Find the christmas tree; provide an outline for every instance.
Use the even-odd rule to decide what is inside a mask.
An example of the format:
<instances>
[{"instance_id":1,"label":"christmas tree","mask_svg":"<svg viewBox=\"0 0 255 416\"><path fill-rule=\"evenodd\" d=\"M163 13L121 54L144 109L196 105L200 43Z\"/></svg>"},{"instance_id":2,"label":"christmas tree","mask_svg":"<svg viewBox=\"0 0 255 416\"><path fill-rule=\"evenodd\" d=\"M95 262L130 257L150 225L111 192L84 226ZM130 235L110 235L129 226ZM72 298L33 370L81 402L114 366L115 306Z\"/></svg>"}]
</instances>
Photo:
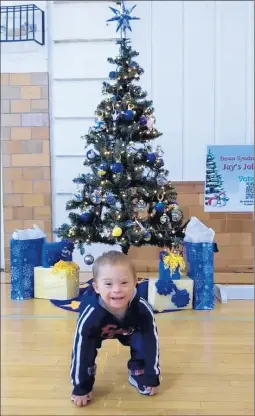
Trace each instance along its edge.
<instances>
[{"instance_id":1,"label":"christmas tree","mask_svg":"<svg viewBox=\"0 0 255 416\"><path fill-rule=\"evenodd\" d=\"M134 59L139 54L131 48L130 41L126 36L126 29L131 30L130 21L139 19L130 15L135 6L129 11L122 1L120 10L109 7L116 15L108 21L118 21L117 31L121 30L121 36L117 43L119 47L119 53L117 57L107 60L116 67L109 75L110 82L103 82L102 94L104 98L99 104L95 112L96 118L95 124L84 137L86 144L86 157L84 162L87 172L79 175L74 181L77 185L77 191L66 206L71 224L63 224L58 230L58 237L73 240L83 254L85 244L96 243L103 243L111 245L119 244L123 252L127 253L130 246L141 246L147 244L170 248L174 245L179 245L183 238L186 225L183 221L183 215L176 200L177 195L175 190L168 178L169 171L164 169L163 152L159 145L153 148L152 141L162 135L155 127L155 121L153 103L146 99L147 93L137 84L144 71ZM93 262L90 255L85 261L88 265Z\"/></svg>"},{"instance_id":2,"label":"christmas tree","mask_svg":"<svg viewBox=\"0 0 255 416\"><path fill-rule=\"evenodd\" d=\"M214 206L218 205L219 206L224 206L228 200L223 186L224 182L222 175L218 172L215 155L209 148L207 155L206 164L206 175L205 198L205 204Z\"/></svg>"}]
</instances>

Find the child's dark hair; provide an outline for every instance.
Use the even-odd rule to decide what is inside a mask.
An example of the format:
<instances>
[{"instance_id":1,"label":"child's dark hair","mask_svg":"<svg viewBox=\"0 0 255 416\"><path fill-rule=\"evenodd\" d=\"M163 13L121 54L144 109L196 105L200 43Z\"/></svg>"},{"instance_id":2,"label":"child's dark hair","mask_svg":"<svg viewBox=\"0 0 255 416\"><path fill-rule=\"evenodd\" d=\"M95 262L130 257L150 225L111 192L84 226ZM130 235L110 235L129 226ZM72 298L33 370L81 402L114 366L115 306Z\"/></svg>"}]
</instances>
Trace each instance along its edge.
<instances>
[{"instance_id":1,"label":"child's dark hair","mask_svg":"<svg viewBox=\"0 0 255 416\"><path fill-rule=\"evenodd\" d=\"M133 264L128 257L124 253L117 251L112 250L112 251L107 252L102 255L96 259L95 263L94 263L92 271L93 271L93 276L94 280L96 280L98 276L100 267L106 264L111 265L122 264L126 264L129 268L132 273L135 280L136 280L136 273L135 268Z\"/></svg>"}]
</instances>

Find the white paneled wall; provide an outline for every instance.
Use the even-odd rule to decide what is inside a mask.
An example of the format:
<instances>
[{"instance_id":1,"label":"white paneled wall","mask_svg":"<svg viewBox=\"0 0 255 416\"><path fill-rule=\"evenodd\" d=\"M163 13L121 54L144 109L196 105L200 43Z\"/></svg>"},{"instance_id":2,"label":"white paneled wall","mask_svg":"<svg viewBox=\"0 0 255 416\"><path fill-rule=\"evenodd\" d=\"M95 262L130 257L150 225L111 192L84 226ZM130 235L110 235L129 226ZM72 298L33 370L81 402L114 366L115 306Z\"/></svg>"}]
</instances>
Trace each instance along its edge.
<instances>
[{"instance_id":1,"label":"white paneled wall","mask_svg":"<svg viewBox=\"0 0 255 416\"><path fill-rule=\"evenodd\" d=\"M53 20L54 24L52 26L54 40L75 40L73 41L82 40L90 40L95 39L103 41L116 37L114 24L107 25L106 20L112 17L112 12L109 11L108 6L114 7L114 2L110 1L82 1L78 3L70 1L71 2L61 3L54 2L53 7Z\"/></svg>"},{"instance_id":2,"label":"white paneled wall","mask_svg":"<svg viewBox=\"0 0 255 416\"><path fill-rule=\"evenodd\" d=\"M247 67L246 63L247 59L248 17L248 1L224 1L215 3L216 11L216 19L215 36L216 40L215 51L215 144L244 144L246 139L245 135L246 125L246 87Z\"/></svg>"},{"instance_id":3,"label":"white paneled wall","mask_svg":"<svg viewBox=\"0 0 255 416\"><path fill-rule=\"evenodd\" d=\"M254 131L253 127L254 99L254 75L253 54L254 44L253 1L140 1L132 13L142 19L132 22L132 36L133 48L140 53L138 60L146 72L141 79L141 85L148 93L148 99L153 99L158 128L164 135L157 141L162 145L166 168L170 170L171 180L176 181L189 181L204 180L205 149L207 144L238 144L253 143ZM54 228L67 220L65 204L77 186L71 180L84 170L83 161L85 156L84 143L80 137L85 134L94 122L94 112L102 97L101 93L102 81L106 79L112 67L107 61L107 57L117 55L115 23L106 24L106 20L113 15L108 6L117 7L114 1L73 2L54 2L50 4L51 37L50 41L51 115L53 197ZM96 256L102 252L106 247L94 245L86 250ZM76 253L75 258L84 269L83 259Z\"/></svg>"},{"instance_id":4,"label":"white paneled wall","mask_svg":"<svg viewBox=\"0 0 255 416\"><path fill-rule=\"evenodd\" d=\"M247 49L246 54L246 70L247 68L246 77L246 137L246 144L254 144L254 2L249 2L248 7L247 37L247 41L246 45Z\"/></svg>"},{"instance_id":5,"label":"white paneled wall","mask_svg":"<svg viewBox=\"0 0 255 416\"><path fill-rule=\"evenodd\" d=\"M89 128L93 122L95 118L87 118L89 119L81 118L71 118L73 119L65 118L54 118L54 145L52 149L52 156L80 156L85 154L84 148L85 142L80 137L87 133Z\"/></svg>"},{"instance_id":6,"label":"white paneled wall","mask_svg":"<svg viewBox=\"0 0 255 416\"><path fill-rule=\"evenodd\" d=\"M66 157L57 157L55 161L55 172L57 172L55 179L55 193L67 193L72 194L76 189L76 184L72 183L73 178L78 177L79 173L83 172L84 173L88 172L88 168L83 166L83 162L85 157L85 156L72 157L74 156Z\"/></svg>"},{"instance_id":7,"label":"white paneled wall","mask_svg":"<svg viewBox=\"0 0 255 416\"><path fill-rule=\"evenodd\" d=\"M199 180L204 179L205 165L205 157L206 145L209 143L214 143L214 98L215 76L214 34L215 16L215 3L211 1L205 1L201 2L193 1L183 3L183 108L182 114L183 132L183 143L182 176L183 180Z\"/></svg>"},{"instance_id":8,"label":"white paneled wall","mask_svg":"<svg viewBox=\"0 0 255 416\"><path fill-rule=\"evenodd\" d=\"M52 89L52 93L54 96L54 109L55 117L93 117L96 108L98 104L102 99L101 91L102 85L102 81L98 80L71 80L67 81L55 80Z\"/></svg>"},{"instance_id":9,"label":"white paneled wall","mask_svg":"<svg viewBox=\"0 0 255 416\"><path fill-rule=\"evenodd\" d=\"M107 42L95 42L73 43L60 43L54 44L53 51L53 57L52 55L54 70L54 76L61 79L66 78L82 78L86 79L101 78L106 78L109 72L112 68L112 65L108 63L107 58L110 56L115 56L118 51L117 45L114 43L109 41Z\"/></svg>"},{"instance_id":10,"label":"white paneled wall","mask_svg":"<svg viewBox=\"0 0 255 416\"><path fill-rule=\"evenodd\" d=\"M183 66L183 54L182 50L183 40L182 20L183 8L183 3L180 1L167 2L169 1L165 1L152 2L152 60L151 64L152 80L152 97L154 101L155 113L157 121L157 128L164 134L159 139L160 144L164 150L165 167L170 171L171 178L173 181L182 179L183 139L183 74L182 70Z\"/></svg>"}]
</instances>

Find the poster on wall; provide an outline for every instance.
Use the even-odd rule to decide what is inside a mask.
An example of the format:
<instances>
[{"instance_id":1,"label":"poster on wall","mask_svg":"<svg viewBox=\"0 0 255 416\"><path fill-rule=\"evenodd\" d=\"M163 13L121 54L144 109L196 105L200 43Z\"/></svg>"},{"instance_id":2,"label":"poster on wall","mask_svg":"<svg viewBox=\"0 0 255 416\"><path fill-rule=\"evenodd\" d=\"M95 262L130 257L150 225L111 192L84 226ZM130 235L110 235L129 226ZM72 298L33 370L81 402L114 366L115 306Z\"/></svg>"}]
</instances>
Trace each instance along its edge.
<instances>
[{"instance_id":1,"label":"poster on wall","mask_svg":"<svg viewBox=\"0 0 255 416\"><path fill-rule=\"evenodd\" d=\"M204 210L207 212L254 212L254 145L212 145L207 147L206 162L206 174L204 200Z\"/></svg>"}]
</instances>

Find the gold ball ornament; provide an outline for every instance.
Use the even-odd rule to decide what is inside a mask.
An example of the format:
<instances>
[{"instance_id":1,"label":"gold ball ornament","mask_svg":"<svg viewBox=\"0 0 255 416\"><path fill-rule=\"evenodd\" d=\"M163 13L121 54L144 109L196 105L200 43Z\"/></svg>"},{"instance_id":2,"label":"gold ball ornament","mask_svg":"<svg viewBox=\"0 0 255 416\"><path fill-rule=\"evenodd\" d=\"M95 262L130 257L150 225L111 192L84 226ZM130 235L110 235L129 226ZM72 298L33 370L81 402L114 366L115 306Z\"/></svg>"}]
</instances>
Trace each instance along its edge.
<instances>
[{"instance_id":1,"label":"gold ball ornament","mask_svg":"<svg viewBox=\"0 0 255 416\"><path fill-rule=\"evenodd\" d=\"M75 235L75 229L74 228L70 228L68 233L68 237L69 235L70 237Z\"/></svg>"},{"instance_id":2,"label":"gold ball ornament","mask_svg":"<svg viewBox=\"0 0 255 416\"><path fill-rule=\"evenodd\" d=\"M107 172L103 170L98 170L98 174L100 177L104 176Z\"/></svg>"},{"instance_id":3,"label":"gold ball ornament","mask_svg":"<svg viewBox=\"0 0 255 416\"><path fill-rule=\"evenodd\" d=\"M112 232L112 236L115 237L120 237L122 234L122 229L119 227L117 226L113 228Z\"/></svg>"}]
</instances>

